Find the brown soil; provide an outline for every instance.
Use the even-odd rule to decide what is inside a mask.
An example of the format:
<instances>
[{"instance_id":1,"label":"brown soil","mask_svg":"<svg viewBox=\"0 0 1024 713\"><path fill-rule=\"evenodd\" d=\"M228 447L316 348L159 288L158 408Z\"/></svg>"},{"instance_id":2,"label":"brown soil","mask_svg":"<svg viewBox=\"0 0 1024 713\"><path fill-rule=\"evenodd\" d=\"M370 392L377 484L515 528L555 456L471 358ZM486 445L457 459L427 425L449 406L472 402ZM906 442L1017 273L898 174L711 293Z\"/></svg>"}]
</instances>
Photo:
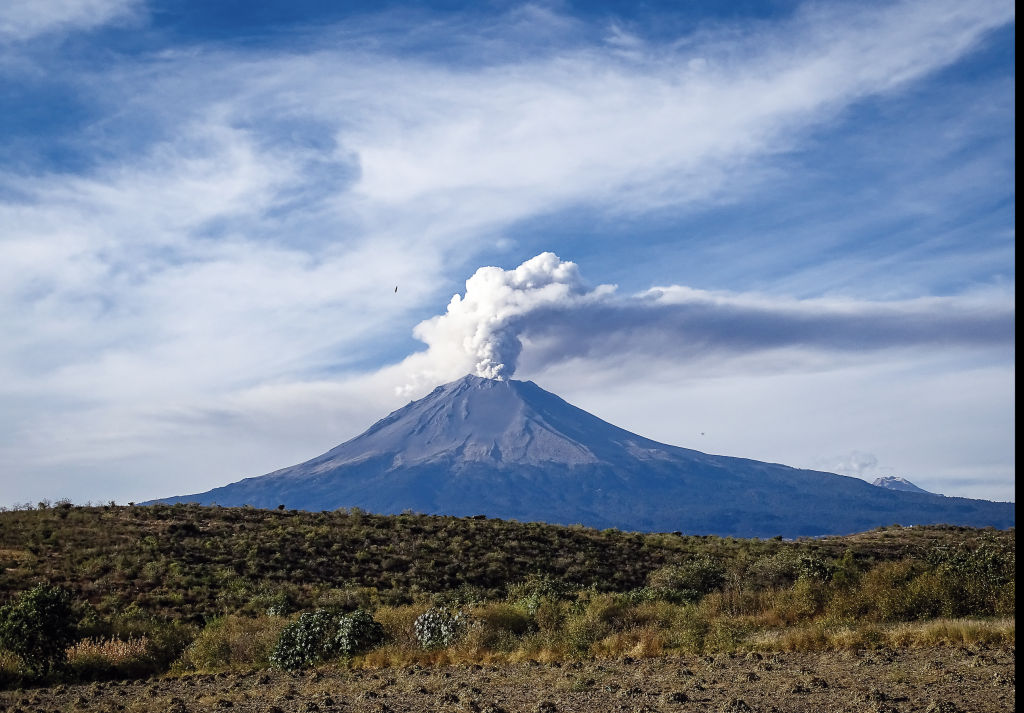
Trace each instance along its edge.
<instances>
[{"instance_id":1,"label":"brown soil","mask_svg":"<svg viewBox=\"0 0 1024 713\"><path fill-rule=\"evenodd\" d=\"M0 692L0 711L127 711L135 713L222 711L245 713L452 711L532 713L623 711L634 713L705 711L723 712L916 711L942 713L961 711L1013 711L1015 706L1015 652L1012 647L995 650L954 648L832 653L791 653L764 655L609 660L547 665L534 662L507 665L363 670L328 668L297 674L274 671L210 675Z\"/></svg>"}]
</instances>

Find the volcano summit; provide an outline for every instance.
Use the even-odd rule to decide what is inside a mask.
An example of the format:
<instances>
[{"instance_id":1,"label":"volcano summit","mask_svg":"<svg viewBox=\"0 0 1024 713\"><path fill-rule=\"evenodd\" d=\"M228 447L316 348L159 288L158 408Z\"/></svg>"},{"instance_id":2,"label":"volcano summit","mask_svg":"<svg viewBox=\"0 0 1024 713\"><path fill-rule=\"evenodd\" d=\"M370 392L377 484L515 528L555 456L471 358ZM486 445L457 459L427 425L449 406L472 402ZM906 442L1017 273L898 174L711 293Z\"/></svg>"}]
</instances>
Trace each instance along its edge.
<instances>
[{"instance_id":1,"label":"volcano summit","mask_svg":"<svg viewBox=\"0 0 1024 713\"><path fill-rule=\"evenodd\" d=\"M1015 505L880 488L856 478L739 458L712 455L655 442L609 424L529 382L495 380L467 375L390 414L359 436L308 462L201 493L158 500L165 503L183 502L272 508L282 504L295 509L322 510L356 506L375 513L396 513L406 510L461 516L484 514L490 517L637 530L748 536L847 534L897 522L904 525L941 523L1004 528L1015 525Z\"/></svg>"}]
</instances>

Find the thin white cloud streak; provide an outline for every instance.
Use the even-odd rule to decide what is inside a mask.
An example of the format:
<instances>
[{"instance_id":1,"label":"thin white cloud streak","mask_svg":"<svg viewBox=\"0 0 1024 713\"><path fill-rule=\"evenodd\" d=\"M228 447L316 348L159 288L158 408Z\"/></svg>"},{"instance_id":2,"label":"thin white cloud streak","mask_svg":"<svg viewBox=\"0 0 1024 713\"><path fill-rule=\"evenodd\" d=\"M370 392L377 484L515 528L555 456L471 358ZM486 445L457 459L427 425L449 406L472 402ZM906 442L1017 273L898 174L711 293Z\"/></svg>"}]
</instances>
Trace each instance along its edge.
<instances>
[{"instance_id":1,"label":"thin white cloud streak","mask_svg":"<svg viewBox=\"0 0 1024 713\"><path fill-rule=\"evenodd\" d=\"M408 383L406 365L391 366L366 379L323 381L332 367L350 371L383 339L409 328L448 277L510 224L569 206L640 212L663 205L732 200L740 188L771 170L770 158L798 143L800 135L863 97L890 91L960 59L992 29L1013 20L1012 3L904 3L880 8L823 7L756 34L702 36L678 49L633 46L629 57L590 47L479 68L448 67L365 51L334 50L277 56L208 50L167 54L140 69L123 67L105 99L118 106L117 127L100 126L88 139L115 148L118 130L143 136L152 122L162 138L141 154L109 160L87 176L3 174L9 200L0 206L0 316L6 329L0 356L5 432L6 481L32 471L32 462L117 464L132 457L179 453L199 429L248 434L253 421L282 424L259 410L289 410L268 393L307 393L306 385L383 407L395 403L392 388ZM284 140L280 126L288 121L313 122L336 141L334 149L313 149ZM324 166L349 176L323 191L319 185ZM196 448L195 466L203 470L203 448ZM295 208L295 195L317 196Z\"/></svg>"},{"instance_id":2,"label":"thin white cloud streak","mask_svg":"<svg viewBox=\"0 0 1024 713\"><path fill-rule=\"evenodd\" d=\"M352 128L340 131L341 142L359 156L362 175L355 192L368 199L406 209L431 199L444 212L472 209L502 219L516 218L524 206L530 214L577 202L610 202L619 210L642 211L664 204L710 199L749 170L753 159L788 149L797 133L864 96L890 91L958 59L988 31L1013 19L1013 4L999 2L975 6L910 4L855 9L824 6L762 37L743 37L740 42L710 39L706 45L678 53L649 52L639 61L621 62L593 52L576 52L543 61L476 71L426 71L375 73L370 84L382 89L365 121L357 115Z\"/></svg>"},{"instance_id":3,"label":"thin white cloud streak","mask_svg":"<svg viewBox=\"0 0 1024 713\"><path fill-rule=\"evenodd\" d=\"M24 41L45 33L56 31L86 30L138 15L144 0L5 0L0 5L0 42L14 40Z\"/></svg>"}]
</instances>

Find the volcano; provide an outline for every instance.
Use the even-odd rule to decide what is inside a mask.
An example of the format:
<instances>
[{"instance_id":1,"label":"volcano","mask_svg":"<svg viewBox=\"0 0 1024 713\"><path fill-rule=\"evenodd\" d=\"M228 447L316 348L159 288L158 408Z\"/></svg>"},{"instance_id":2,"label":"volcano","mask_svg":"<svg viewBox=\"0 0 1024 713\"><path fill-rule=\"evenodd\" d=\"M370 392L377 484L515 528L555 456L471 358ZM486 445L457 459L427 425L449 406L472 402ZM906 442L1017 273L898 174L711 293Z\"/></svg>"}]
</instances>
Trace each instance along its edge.
<instances>
[{"instance_id":1,"label":"volcano","mask_svg":"<svg viewBox=\"0 0 1024 713\"><path fill-rule=\"evenodd\" d=\"M285 507L315 511L357 506L374 513L418 512L459 516L485 515L490 517L607 528L751 537L847 534L889 524L949 524L1005 528L1015 525L1015 505L877 487L857 478L732 457L713 455L653 441L607 423L530 382L493 380L467 375L390 414L360 435L307 462L202 493L161 499L155 503L196 502L226 506Z\"/></svg>"}]
</instances>

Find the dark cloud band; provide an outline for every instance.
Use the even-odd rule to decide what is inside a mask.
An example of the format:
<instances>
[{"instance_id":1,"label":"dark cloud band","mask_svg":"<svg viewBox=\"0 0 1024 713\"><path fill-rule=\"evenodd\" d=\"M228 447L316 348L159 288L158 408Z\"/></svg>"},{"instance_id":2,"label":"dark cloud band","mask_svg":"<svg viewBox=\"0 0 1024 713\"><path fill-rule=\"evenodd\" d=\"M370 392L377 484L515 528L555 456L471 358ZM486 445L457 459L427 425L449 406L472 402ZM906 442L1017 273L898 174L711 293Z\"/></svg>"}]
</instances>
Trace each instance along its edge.
<instances>
[{"instance_id":1,"label":"dark cloud band","mask_svg":"<svg viewBox=\"0 0 1024 713\"><path fill-rule=\"evenodd\" d=\"M546 307L522 316L516 326L530 346L524 357L535 367L580 357L593 358L640 352L663 357L691 358L719 353L735 355L790 348L832 352L863 352L911 347L962 348L1012 347L1015 339L1015 310L1012 303L1000 302L983 303L949 298L882 303L835 303L813 300L799 302L701 299L675 303L655 298L615 300L565 307Z\"/></svg>"}]
</instances>

